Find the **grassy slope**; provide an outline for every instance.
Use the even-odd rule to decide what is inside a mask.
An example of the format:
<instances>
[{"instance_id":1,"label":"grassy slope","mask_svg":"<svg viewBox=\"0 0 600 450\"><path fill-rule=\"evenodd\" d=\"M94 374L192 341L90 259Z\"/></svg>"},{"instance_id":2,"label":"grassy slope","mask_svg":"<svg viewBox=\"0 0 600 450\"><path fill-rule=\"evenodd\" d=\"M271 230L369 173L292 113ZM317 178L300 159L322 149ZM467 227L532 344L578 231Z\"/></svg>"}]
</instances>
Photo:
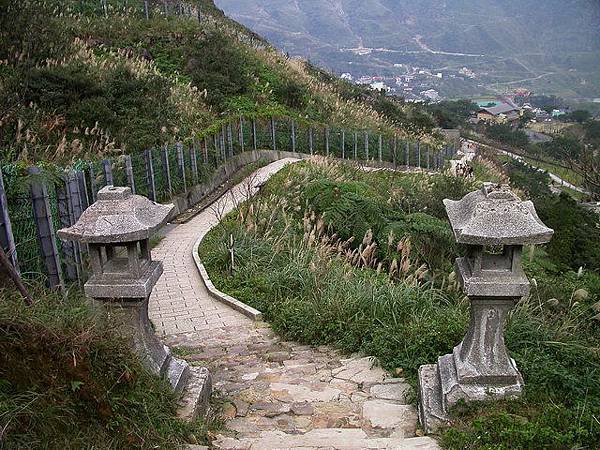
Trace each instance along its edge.
<instances>
[{"instance_id":1,"label":"grassy slope","mask_svg":"<svg viewBox=\"0 0 600 450\"><path fill-rule=\"evenodd\" d=\"M199 252L218 288L262 310L275 328L286 337L313 344L330 343L350 352L360 350L377 356L388 370L400 368L414 382L418 365L435 361L438 356L448 352L462 339L468 316L468 306L450 273L454 250L440 236L432 233L431 220L422 215L414 224L413 233L404 228L405 233L411 235L411 250L396 252L403 228L395 226L396 234L391 240L379 220L400 222L416 212L443 218L443 209L436 206L445 197L460 197L470 186L449 190L449 180L439 175L425 183L407 175L378 173L365 174L351 170L303 163L282 172L269 181L263 194L227 217L223 225L210 231ZM599 331L591 305L600 299L600 279L588 271L581 277L570 271L560 270L554 260L539 248L531 259L525 258L527 274L537 282L531 296L520 304L510 318L506 333L507 345L526 379L526 390L521 400L458 408L455 427L442 434L442 441L448 448L570 448L574 446L594 447L600 444L599 413L600 391L595 380L600 372ZM311 235L329 236L336 231L344 241L352 233L357 238L349 250L360 245L362 233L372 226L378 261L383 263L377 270L349 264L346 249L340 252L337 241L332 245L329 237L316 246ZM419 269L427 254L427 236L433 237L434 247L445 258L429 266L424 276ZM329 203L326 189L321 197L312 196L311 185L331 185ZM235 268L229 264L228 242L231 234L234 238ZM307 207L325 215L324 224L306 214ZM335 216L335 206L349 204L340 219ZM400 262L400 272L392 270L394 257Z\"/></svg>"},{"instance_id":2,"label":"grassy slope","mask_svg":"<svg viewBox=\"0 0 600 450\"><path fill-rule=\"evenodd\" d=\"M223 15L210 0L192 1L201 11L202 23L194 17L162 16L158 1L149 22L144 19L141 0L128 1L129 9L111 8L106 19L95 0L25 0L0 0L0 102L0 145L3 149L3 159L39 160L44 159L61 160L121 151L134 152L172 140L199 137L219 119L227 116L283 114L320 123L332 123L349 127L387 129L396 126L415 135L428 135L434 123L416 107L381 100L375 95L334 78L303 62L286 58L257 36ZM113 0L110 5L123 4Z\"/></svg>"},{"instance_id":3,"label":"grassy slope","mask_svg":"<svg viewBox=\"0 0 600 450\"><path fill-rule=\"evenodd\" d=\"M131 352L129 345L110 328L103 317L92 312L80 294L72 292L66 297L40 289L33 291L37 302L32 308L25 307L21 298L10 290L0 288L0 440L2 448L96 448L100 449L145 448L175 448L191 439L199 441L204 440L206 432L202 423L185 424L175 418L175 397L167 383L147 372Z\"/></svg>"}]
</instances>

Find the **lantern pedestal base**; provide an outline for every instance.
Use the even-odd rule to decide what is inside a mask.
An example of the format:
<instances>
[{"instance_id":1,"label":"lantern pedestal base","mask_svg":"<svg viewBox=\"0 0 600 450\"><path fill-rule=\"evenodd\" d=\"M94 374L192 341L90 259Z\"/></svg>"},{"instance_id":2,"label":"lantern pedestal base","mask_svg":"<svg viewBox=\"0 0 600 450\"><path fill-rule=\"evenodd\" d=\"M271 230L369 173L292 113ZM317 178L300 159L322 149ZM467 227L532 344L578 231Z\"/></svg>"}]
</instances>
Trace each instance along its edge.
<instances>
[{"instance_id":1,"label":"lantern pedestal base","mask_svg":"<svg viewBox=\"0 0 600 450\"><path fill-rule=\"evenodd\" d=\"M173 356L171 350L158 339L148 317L148 299L136 299L138 300L126 301L92 300L94 306L105 311L111 324L114 324L116 329L129 340L133 349L139 356L146 367L153 373L167 380L175 392L181 395L177 414L182 420L192 421L199 415L204 415L207 409L212 389L212 381L210 372L206 368L196 367L190 367L187 362Z\"/></svg>"},{"instance_id":2,"label":"lantern pedestal base","mask_svg":"<svg viewBox=\"0 0 600 450\"><path fill-rule=\"evenodd\" d=\"M515 398L521 395L523 387L523 381L516 367L514 360L510 359L516 374L515 382L511 384L499 383L483 375L475 383L472 379L467 382L461 381L458 374L462 371L459 367L466 365L458 359L461 344L454 349L453 353L440 357L437 364L425 365L420 367L418 373L419 413L421 425L426 433L431 433L450 424L449 410L461 400L466 402L492 400L508 398Z\"/></svg>"},{"instance_id":3,"label":"lantern pedestal base","mask_svg":"<svg viewBox=\"0 0 600 450\"><path fill-rule=\"evenodd\" d=\"M122 335L129 339L135 351L149 370L155 374L163 377L168 380L174 391L181 392L185 387L190 376L190 370L186 361L173 357L170 349L159 340L148 317L148 298L126 301L94 300L95 305L100 307L108 314L108 319Z\"/></svg>"}]
</instances>

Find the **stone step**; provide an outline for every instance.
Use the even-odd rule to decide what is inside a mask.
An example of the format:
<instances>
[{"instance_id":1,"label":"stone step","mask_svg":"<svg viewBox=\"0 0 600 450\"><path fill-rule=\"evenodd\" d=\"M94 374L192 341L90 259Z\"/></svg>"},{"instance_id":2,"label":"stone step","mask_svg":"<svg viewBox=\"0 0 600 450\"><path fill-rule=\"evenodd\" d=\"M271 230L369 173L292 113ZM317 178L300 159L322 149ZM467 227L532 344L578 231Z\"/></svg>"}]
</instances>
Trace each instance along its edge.
<instances>
[{"instance_id":1,"label":"stone step","mask_svg":"<svg viewBox=\"0 0 600 450\"><path fill-rule=\"evenodd\" d=\"M303 434L291 434L279 431L264 431L253 437L232 438L221 435L211 444L216 448L223 450L254 450L297 449L315 449L330 448L342 450L375 449L420 450L438 450L439 447L435 440L429 437L399 438L390 437L386 438L380 437L371 437L361 429L327 428L312 430Z\"/></svg>"},{"instance_id":2,"label":"stone step","mask_svg":"<svg viewBox=\"0 0 600 450\"><path fill-rule=\"evenodd\" d=\"M189 377L181 398L178 405L177 416L184 421L191 422L199 416L204 417L209 406L210 397L212 392L212 380L210 372L207 368L201 367L189 366Z\"/></svg>"}]
</instances>

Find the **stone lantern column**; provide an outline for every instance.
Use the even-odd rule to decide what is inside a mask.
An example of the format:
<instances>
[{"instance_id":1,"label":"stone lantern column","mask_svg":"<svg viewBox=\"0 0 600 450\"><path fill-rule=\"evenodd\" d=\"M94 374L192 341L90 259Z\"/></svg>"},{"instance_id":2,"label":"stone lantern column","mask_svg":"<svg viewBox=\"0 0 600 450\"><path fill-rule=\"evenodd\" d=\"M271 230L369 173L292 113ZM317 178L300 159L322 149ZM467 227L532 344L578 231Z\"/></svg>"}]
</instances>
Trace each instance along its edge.
<instances>
[{"instance_id":1,"label":"stone lantern column","mask_svg":"<svg viewBox=\"0 0 600 450\"><path fill-rule=\"evenodd\" d=\"M92 274L84 286L85 293L97 305L103 308L116 329L130 339L132 346L145 364L152 372L167 379L176 392L182 392L189 384L194 384L194 395L186 395L187 411L192 410L190 416L195 415L199 396L207 396L210 391L210 380L208 372L197 373L184 361L173 356L169 348L160 341L155 334L148 316L148 301L153 288L163 271L162 263L151 259L149 239L165 223L174 205L160 205L138 195L133 195L130 188L107 186L98 192L97 201L86 210L74 226L57 231L61 239L77 241L88 245ZM198 380L190 381L198 376L202 378L202 389L198 389Z\"/></svg>"},{"instance_id":2,"label":"stone lantern column","mask_svg":"<svg viewBox=\"0 0 600 450\"><path fill-rule=\"evenodd\" d=\"M463 341L454 348L452 353L439 357L437 364L426 365L419 367L419 411L421 423L426 433L450 423L448 410L460 400L473 401L517 397L522 393L523 379L514 361L509 355L504 342L504 327L508 313L522 297L529 294L529 282L521 267L522 246L526 244L541 244L549 241L554 232L542 223L530 201L523 202L511 192L509 186L486 183L481 190L468 194L460 201L443 200L457 241L466 247L466 255L456 260L456 271L464 291L471 303L470 324Z\"/></svg>"}]
</instances>

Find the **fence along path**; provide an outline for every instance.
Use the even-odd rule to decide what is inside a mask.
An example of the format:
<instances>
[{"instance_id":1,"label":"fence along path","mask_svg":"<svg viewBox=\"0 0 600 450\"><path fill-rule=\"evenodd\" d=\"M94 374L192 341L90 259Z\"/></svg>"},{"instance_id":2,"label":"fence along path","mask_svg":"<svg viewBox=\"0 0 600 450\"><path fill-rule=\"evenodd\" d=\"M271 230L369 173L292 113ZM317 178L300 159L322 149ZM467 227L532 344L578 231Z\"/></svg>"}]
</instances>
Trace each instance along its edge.
<instances>
[{"instance_id":1,"label":"fence along path","mask_svg":"<svg viewBox=\"0 0 600 450\"><path fill-rule=\"evenodd\" d=\"M97 161L80 161L71 167L31 167L25 170L17 165L7 164L1 167L0 180L0 243L9 256L14 266L25 279L43 279L50 288L64 287L65 282L84 282L87 278L85 247L57 240L56 230L74 224L89 205L95 201L98 190L107 185L130 186L134 192L157 202L166 202L178 196L186 196L194 186L212 181L226 162L237 155L258 150L291 151L304 154L329 156L346 160L376 162L433 170L442 168L446 159L454 154L455 149L449 146L436 150L418 142L400 139L397 135L390 135L361 130L350 130L301 122L285 117L272 117L264 119L241 118L219 124L201 138L192 140L186 145L180 142L129 155L124 155Z\"/></svg>"}]
</instances>

